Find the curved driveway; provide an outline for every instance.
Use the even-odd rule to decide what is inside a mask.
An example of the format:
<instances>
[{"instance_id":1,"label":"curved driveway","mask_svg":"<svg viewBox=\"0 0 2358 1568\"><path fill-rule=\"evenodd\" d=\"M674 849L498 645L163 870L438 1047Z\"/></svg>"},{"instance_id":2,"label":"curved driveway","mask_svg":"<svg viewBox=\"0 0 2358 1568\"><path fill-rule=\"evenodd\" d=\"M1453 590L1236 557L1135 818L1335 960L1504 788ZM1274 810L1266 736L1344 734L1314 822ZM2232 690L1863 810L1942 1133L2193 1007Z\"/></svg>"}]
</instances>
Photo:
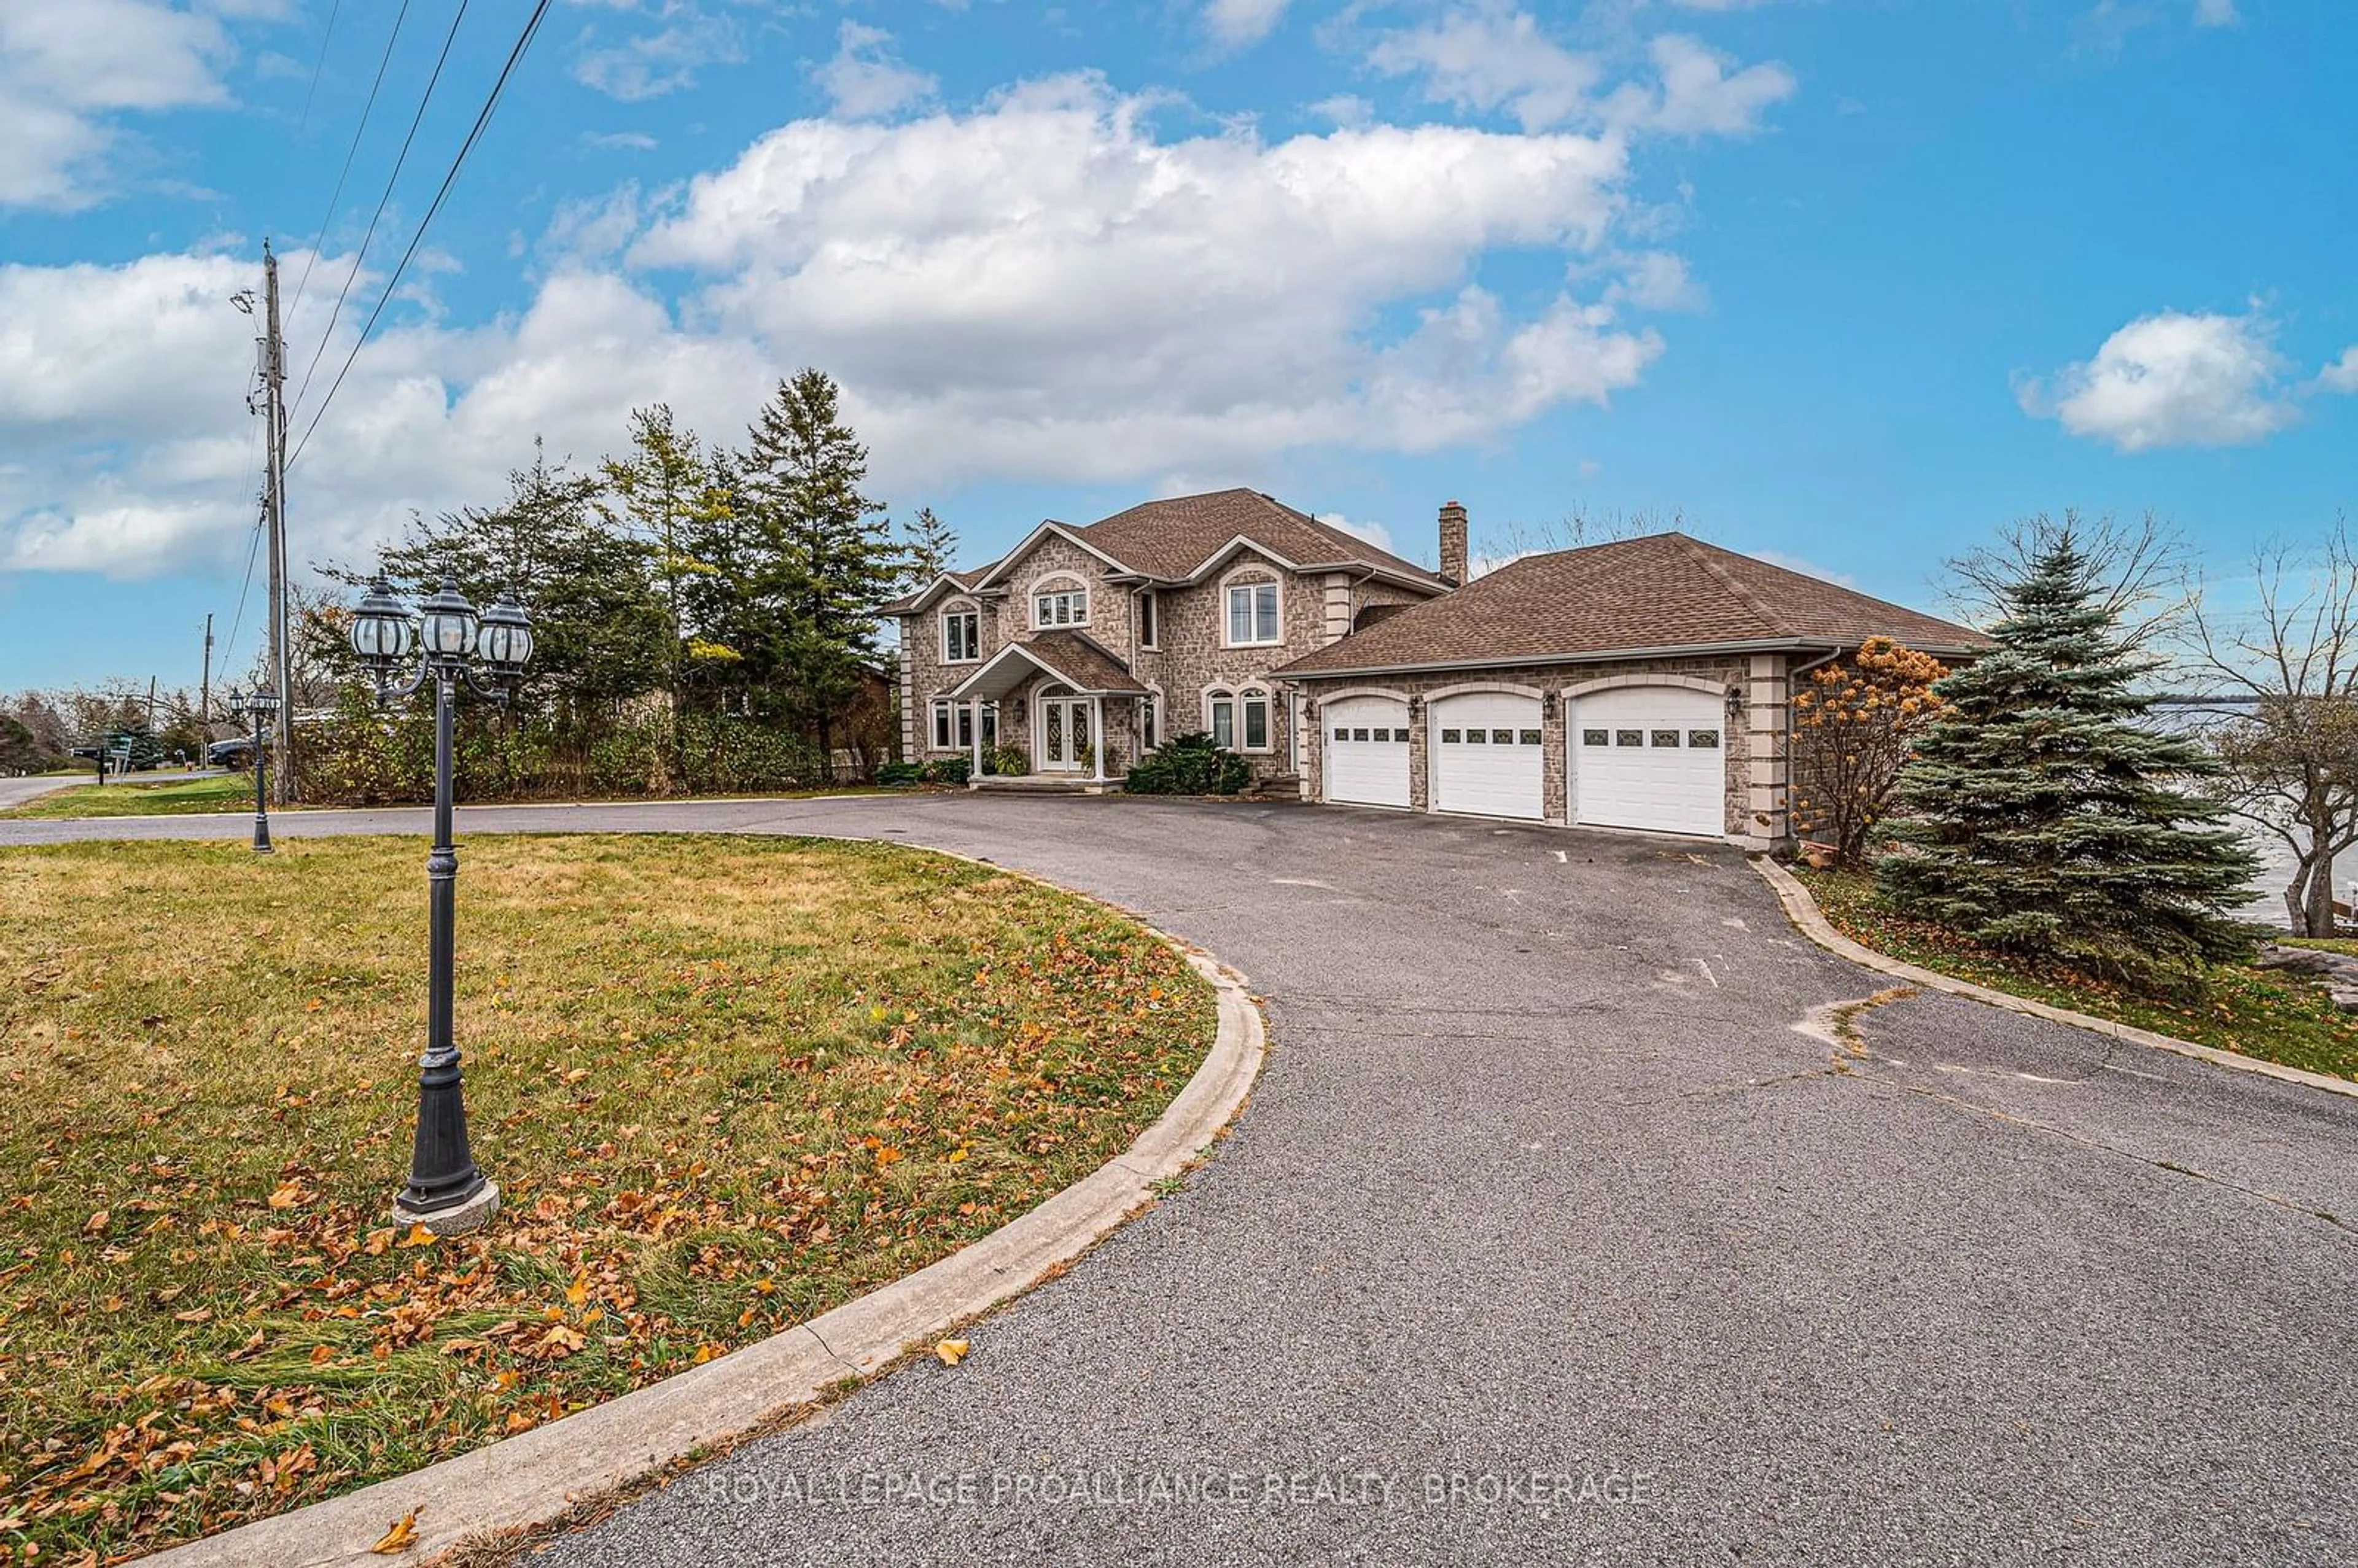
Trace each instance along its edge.
<instances>
[{"instance_id":1,"label":"curved driveway","mask_svg":"<svg viewBox=\"0 0 2358 1568\"><path fill-rule=\"evenodd\" d=\"M1882 983L1802 942L1737 856L1658 840L1331 808L930 796L679 806L468 809L462 830L699 827L888 836L990 857L1098 893L1206 946L1270 1000L1272 1054L1251 1107L1216 1157L1178 1193L1042 1290L976 1327L964 1366L910 1365L800 1428L749 1445L532 1558L546 1564L1300 1563L2327 1563L2358 1555L2358 1383L2348 1325L2358 1266L2358 1103L1939 997L1891 1001L1861 1014L1855 1052L1796 1024ZM236 818L0 827L0 840L240 833ZM416 828L419 812L289 815L285 834Z\"/></svg>"}]
</instances>

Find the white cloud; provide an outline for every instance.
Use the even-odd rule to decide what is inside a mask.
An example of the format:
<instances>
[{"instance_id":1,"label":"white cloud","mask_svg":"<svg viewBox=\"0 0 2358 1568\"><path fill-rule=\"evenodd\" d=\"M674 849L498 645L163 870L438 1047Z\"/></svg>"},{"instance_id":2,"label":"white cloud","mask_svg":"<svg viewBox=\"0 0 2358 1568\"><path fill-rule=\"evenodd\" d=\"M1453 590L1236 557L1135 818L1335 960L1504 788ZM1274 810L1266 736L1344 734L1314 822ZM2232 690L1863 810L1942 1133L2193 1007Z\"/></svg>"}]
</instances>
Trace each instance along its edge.
<instances>
[{"instance_id":1,"label":"white cloud","mask_svg":"<svg viewBox=\"0 0 2358 1568\"><path fill-rule=\"evenodd\" d=\"M1333 95L1308 105L1308 112L1344 128L1361 128L1374 122L1374 105L1368 100L1357 95L1346 93Z\"/></svg>"},{"instance_id":2,"label":"white cloud","mask_svg":"<svg viewBox=\"0 0 2358 1568\"><path fill-rule=\"evenodd\" d=\"M1455 125L1372 126L1267 142L1247 128L1165 139L1149 124L1150 104L1083 77L1019 86L977 110L886 124L811 119L780 127L648 214L632 187L568 206L537 248L551 271L523 314L465 327L409 306L363 353L293 474L297 559L350 558L409 514L497 496L535 435L587 461L620 441L629 406L663 397L711 438L734 441L780 372L817 363L844 383L848 413L874 451L877 492L898 499L984 479L1145 484L1158 474L1258 475L1303 450L1419 451L1504 440L1517 426L1567 405L1607 403L1665 351L1660 336L1620 320L1638 276L1681 277L1682 266L1627 259L1617 245L1632 201L1627 148L1613 135L1503 134ZM254 324L226 302L256 280L245 259L191 253L114 266L0 266L0 568L91 568L134 576L240 551L252 520L251 423L242 401ZM1525 307L1468 284L1487 251L1554 250L1587 285ZM685 268L687 293L666 304L636 275ZM336 323L325 364L341 363L357 313Z\"/></svg>"},{"instance_id":3,"label":"white cloud","mask_svg":"<svg viewBox=\"0 0 2358 1568\"><path fill-rule=\"evenodd\" d=\"M1648 251L1620 258L1621 276L1607 290L1607 297L1623 300L1639 308L1658 311L1703 309L1708 302L1707 292L1693 278L1684 258L1671 252Z\"/></svg>"},{"instance_id":4,"label":"white cloud","mask_svg":"<svg viewBox=\"0 0 2358 1568\"><path fill-rule=\"evenodd\" d=\"M746 57L741 27L730 15L703 12L688 0L676 0L662 11L665 25L658 30L630 35L613 42L600 43L596 27L583 30L574 66L575 79L595 90L626 102L637 102L660 96L695 84L699 71L711 66L741 63Z\"/></svg>"},{"instance_id":5,"label":"white cloud","mask_svg":"<svg viewBox=\"0 0 2358 1568\"><path fill-rule=\"evenodd\" d=\"M1379 548L1398 554L1390 530L1381 523L1370 521L1355 521L1339 513L1314 514L1318 521L1374 545Z\"/></svg>"},{"instance_id":6,"label":"white cloud","mask_svg":"<svg viewBox=\"0 0 2358 1568\"><path fill-rule=\"evenodd\" d=\"M2241 18L2234 0L2197 0L2195 14L2196 24L2201 27L2211 27L2236 25Z\"/></svg>"},{"instance_id":7,"label":"white cloud","mask_svg":"<svg viewBox=\"0 0 2358 1568\"><path fill-rule=\"evenodd\" d=\"M660 145L655 136L640 132L594 133L585 132L580 138L585 146L608 150L654 151Z\"/></svg>"},{"instance_id":8,"label":"white cloud","mask_svg":"<svg viewBox=\"0 0 2358 1568\"><path fill-rule=\"evenodd\" d=\"M1226 49L1241 49L1257 43L1266 38L1281 21L1287 8L1288 0L1208 0L1204 10L1204 25L1215 42Z\"/></svg>"},{"instance_id":9,"label":"white cloud","mask_svg":"<svg viewBox=\"0 0 2358 1568\"><path fill-rule=\"evenodd\" d=\"M2322 367L2315 379L2314 385L2320 391L2346 394L2358 394L2358 343L2344 350L2338 359Z\"/></svg>"},{"instance_id":10,"label":"white cloud","mask_svg":"<svg viewBox=\"0 0 2358 1568\"><path fill-rule=\"evenodd\" d=\"M2071 434L2095 438L2131 452L2166 447L2236 445L2257 441L2291 422L2298 413L2279 389L2286 362L2274 345L2274 324L2255 311L2244 316L2164 311L2132 321L2111 335L2090 361L2063 367L2045 382L2027 380L2017 387L2017 398L2028 414L2056 417Z\"/></svg>"},{"instance_id":11,"label":"white cloud","mask_svg":"<svg viewBox=\"0 0 2358 1568\"><path fill-rule=\"evenodd\" d=\"M832 59L814 70L814 78L828 96L838 115L860 120L882 116L931 99L938 88L936 77L907 66L890 52L890 33L847 19L838 29L838 51Z\"/></svg>"},{"instance_id":12,"label":"white cloud","mask_svg":"<svg viewBox=\"0 0 2358 1568\"><path fill-rule=\"evenodd\" d=\"M93 205L113 192L105 157L125 139L116 115L224 104L229 97L220 73L235 53L231 38L211 9L190 9L155 0L74 0L70 4L12 0L0 5L0 207L15 205L71 210Z\"/></svg>"},{"instance_id":13,"label":"white cloud","mask_svg":"<svg viewBox=\"0 0 2358 1568\"><path fill-rule=\"evenodd\" d=\"M1745 135L1758 131L1761 111L1792 94L1797 83L1790 71L1773 61L1729 71L1735 59L1682 35L1667 35L1652 39L1651 51L1661 80L1660 94L1642 114L1642 124L1667 133L1693 137L1705 135Z\"/></svg>"},{"instance_id":14,"label":"white cloud","mask_svg":"<svg viewBox=\"0 0 2358 1568\"><path fill-rule=\"evenodd\" d=\"M1569 51L1544 37L1531 14L1484 7L1455 10L1437 22L1381 37L1368 55L1369 65L1386 75L1422 74L1425 94L1432 101L1484 113L1505 111L1531 131L1563 124L1582 113L1605 72L1595 59Z\"/></svg>"},{"instance_id":15,"label":"white cloud","mask_svg":"<svg viewBox=\"0 0 2358 1568\"><path fill-rule=\"evenodd\" d=\"M1451 10L1436 22L1381 35L1368 54L1368 65L1386 75L1421 77L1425 98L1469 112L1508 114L1529 131L1574 124L1688 136L1751 134L1758 129L1761 111L1792 94L1796 82L1790 70L1773 62L1738 69L1736 60L1682 34L1665 34L1651 39L1648 51L1657 81L1627 82L1601 92L1609 71L1602 56L1568 49L1547 36L1532 15L1488 1Z\"/></svg>"}]
</instances>

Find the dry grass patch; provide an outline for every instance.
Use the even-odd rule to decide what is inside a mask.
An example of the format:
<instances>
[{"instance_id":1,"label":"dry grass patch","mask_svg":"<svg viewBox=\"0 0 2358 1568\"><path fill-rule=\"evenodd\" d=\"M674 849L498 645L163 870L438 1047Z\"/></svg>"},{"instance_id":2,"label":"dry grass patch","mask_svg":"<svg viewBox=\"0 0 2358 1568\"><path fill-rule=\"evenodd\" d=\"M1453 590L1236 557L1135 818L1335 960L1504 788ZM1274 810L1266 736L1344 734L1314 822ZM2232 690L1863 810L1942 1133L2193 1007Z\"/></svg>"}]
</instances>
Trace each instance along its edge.
<instances>
[{"instance_id":1,"label":"dry grass patch","mask_svg":"<svg viewBox=\"0 0 2358 1568\"><path fill-rule=\"evenodd\" d=\"M755 838L476 838L462 846L458 1011L478 1162L503 1186L503 1212L482 1235L446 1243L395 1232L385 1210L406 1168L423 1010L423 842L384 838L287 841L271 859L225 846L81 845L0 852L0 1060L13 1108L0 1154L0 1552L42 1562L125 1555L357 1487L639 1387L811 1316L953 1251L1097 1167L1156 1117L1197 1065L1216 1029L1212 993L1171 947L1103 908L976 865L899 849Z\"/></svg>"}]
</instances>

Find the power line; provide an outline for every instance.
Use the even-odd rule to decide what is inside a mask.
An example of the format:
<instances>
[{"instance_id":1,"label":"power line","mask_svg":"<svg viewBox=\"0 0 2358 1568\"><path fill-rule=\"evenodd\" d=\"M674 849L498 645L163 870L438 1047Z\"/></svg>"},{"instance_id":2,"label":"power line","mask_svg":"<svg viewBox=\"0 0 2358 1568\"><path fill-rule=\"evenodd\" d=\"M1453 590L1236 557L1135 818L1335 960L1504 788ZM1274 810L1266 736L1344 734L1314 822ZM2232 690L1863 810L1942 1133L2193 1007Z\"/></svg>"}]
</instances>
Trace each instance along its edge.
<instances>
[{"instance_id":1,"label":"power line","mask_svg":"<svg viewBox=\"0 0 2358 1568\"><path fill-rule=\"evenodd\" d=\"M409 0L402 0L351 144L297 283L294 301L287 313L289 320L298 312L308 281L324 239L324 232L332 218L359 146L363 136L406 15ZM321 59L324 63L325 45L323 41Z\"/></svg>"},{"instance_id":2,"label":"power line","mask_svg":"<svg viewBox=\"0 0 2358 1568\"><path fill-rule=\"evenodd\" d=\"M443 45L375 208L363 234L351 267L290 407L298 406L326 350L335 319L340 318L341 308L364 263L373 232L386 208L441 74L468 7L468 0L460 0Z\"/></svg>"},{"instance_id":3,"label":"power line","mask_svg":"<svg viewBox=\"0 0 2358 1568\"><path fill-rule=\"evenodd\" d=\"M320 79L341 0L333 0L323 33L322 40L298 124L297 137L298 141L308 127L308 119Z\"/></svg>"},{"instance_id":4,"label":"power line","mask_svg":"<svg viewBox=\"0 0 2358 1568\"><path fill-rule=\"evenodd\" d=\"M539 28L552 0L538 0L491 90L482 107L372 313L288 460L290 465L300 454L325 415L341 384L392 297L400 279L447 198L467 157L487 126L508 81Z\"/></svg>"}]
</instances>

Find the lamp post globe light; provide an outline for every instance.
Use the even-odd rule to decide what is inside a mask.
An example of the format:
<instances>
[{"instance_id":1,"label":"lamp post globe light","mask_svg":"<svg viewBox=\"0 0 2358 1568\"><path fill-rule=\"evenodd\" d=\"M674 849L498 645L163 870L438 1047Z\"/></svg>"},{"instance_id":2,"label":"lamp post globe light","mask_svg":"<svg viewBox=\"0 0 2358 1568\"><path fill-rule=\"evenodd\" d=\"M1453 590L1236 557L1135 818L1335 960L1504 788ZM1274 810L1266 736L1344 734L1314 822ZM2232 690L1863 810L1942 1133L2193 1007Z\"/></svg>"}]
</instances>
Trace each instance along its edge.
<instances>
[{"instance_id":1,"label":"lamp post globe light","mask_svg":"<svg viewBox=\"0 0 2358 1568\"><path fill-rule=\"evenodd\" d=\"M251 726L255 798L253 850L260 855L273 852L266 811L266 790L264 743L265 730L276 714L280 702L277 695L260 687L243 696L233 687L228 699L230 711L245 713Z\"/></svg>"},{"instance_id":2,"label":"lamp post globe light","mask_svg":"<svg viewBox=\"0 0 2358 1568\"><path fill-rule=\"evenodd\" d=\"M427 1036L420 1065L418 1115L409 1176L392 1210L396 1220L443 1236L479 1228L497 1210L499 1190L475 1166L469 1145L460 1058L452 1026L455 895L458 860L453 841L453 751L455 698L461 682L494 702L505 703L533 649L529 622L522 610L504 597L481 616L450 579L421 603L416 621L380 575L355 610L350 633L351 646L371 676L380 707L415 694L430 681L434 686L436 737L434 838L427 862L429 924ZM406 682L395 683L415 651L417 667Z\"/></svg>"}]
</instances>

